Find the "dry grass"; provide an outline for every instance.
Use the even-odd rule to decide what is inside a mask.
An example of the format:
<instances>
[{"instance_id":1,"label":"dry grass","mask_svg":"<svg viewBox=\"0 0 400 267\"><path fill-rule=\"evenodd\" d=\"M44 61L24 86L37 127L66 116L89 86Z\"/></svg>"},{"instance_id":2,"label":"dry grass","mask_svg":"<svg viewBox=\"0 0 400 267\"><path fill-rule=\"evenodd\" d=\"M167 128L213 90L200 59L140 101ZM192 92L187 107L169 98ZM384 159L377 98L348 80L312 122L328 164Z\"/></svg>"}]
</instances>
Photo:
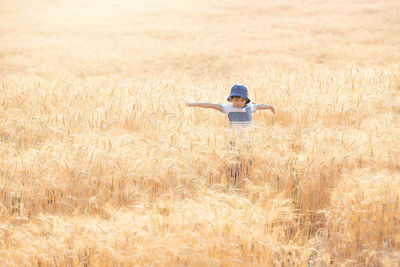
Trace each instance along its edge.
<instances>
[{"instance_id":1,"label":"dry grass","mask_svg":"<svg viewBox=\"0 0 400 267\"><path fill-rule=\"evenodd\" d=\"M328 266L397 266L400 261L399 201L400 193L400 22L398 1L268 1L96 1L0 1L0 115L0 265L19 266L176 266ZM272 104L277 112L274 117L268 112L256 112L254 116L255 128L237 132L227 127L227 118L217 111L186 108L184 102L224 102L233 83L243 83L248 87L253 101ZM233 186L228 170L236 165L243 165L237 185ZM230 147L230 141L239 139L234 147Z\"/></svg>"}]
</instances>

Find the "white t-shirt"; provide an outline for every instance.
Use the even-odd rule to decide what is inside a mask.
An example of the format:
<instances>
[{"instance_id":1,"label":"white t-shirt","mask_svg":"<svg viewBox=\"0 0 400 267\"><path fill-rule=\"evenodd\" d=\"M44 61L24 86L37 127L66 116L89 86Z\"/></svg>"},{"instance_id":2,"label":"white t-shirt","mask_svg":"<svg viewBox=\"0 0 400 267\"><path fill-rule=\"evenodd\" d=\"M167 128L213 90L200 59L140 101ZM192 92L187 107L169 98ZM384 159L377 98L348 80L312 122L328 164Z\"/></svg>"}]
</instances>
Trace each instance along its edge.
<instances>
[{"instance_id":1,"label":"white t-shirt","mask_svg":"<svg viewBox=\"0 0 400 267\"><path fill-rule=\"evenodd\" d=\"M254 113L257 109L257 104L253 103L249 103L244 107L240 109L234 107L233 104L221 104L222 111L223 113L238 112L246 112L246 108L249 107L250 107L251 112Z\"/></svg>"},{"instance_id":2,"label":"white t-shirt","mask_svg":"<svg viewBox=\"0 0 400 267\"><path fill-rule=\"evenodd\" d=\"M251 125L252 123L252 117L251 113L254 113L257 109L257 105L253 103L249 103L244 107L239 109L234 107L233 104L221 104L221 108L223 113L227 113L231 125Z\"/></svg>"}]
</instances>

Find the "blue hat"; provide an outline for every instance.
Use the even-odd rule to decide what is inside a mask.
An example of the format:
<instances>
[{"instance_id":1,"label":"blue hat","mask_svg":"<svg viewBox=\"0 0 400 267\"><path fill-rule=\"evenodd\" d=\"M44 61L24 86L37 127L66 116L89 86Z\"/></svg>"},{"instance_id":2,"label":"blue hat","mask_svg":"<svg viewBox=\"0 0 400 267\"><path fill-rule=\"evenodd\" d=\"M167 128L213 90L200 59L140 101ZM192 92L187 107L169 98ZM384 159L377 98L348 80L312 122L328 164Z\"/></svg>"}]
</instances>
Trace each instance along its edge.
<instances>
[{"instance_id":1,"label":"blue hat","mask_svg":"<svg viewBox=\"0 0 400 267\"><path fill-rule=\"evenodd\" d=\"M227 99L229 102L230 100L230 98L235 96L240 97L247 100L246 104L249 103L250 103L250 99L248 97L248 92L247 88L243 85L239 85L235 84L231 89L231 92Z\"/></svg>"}]
</instances>

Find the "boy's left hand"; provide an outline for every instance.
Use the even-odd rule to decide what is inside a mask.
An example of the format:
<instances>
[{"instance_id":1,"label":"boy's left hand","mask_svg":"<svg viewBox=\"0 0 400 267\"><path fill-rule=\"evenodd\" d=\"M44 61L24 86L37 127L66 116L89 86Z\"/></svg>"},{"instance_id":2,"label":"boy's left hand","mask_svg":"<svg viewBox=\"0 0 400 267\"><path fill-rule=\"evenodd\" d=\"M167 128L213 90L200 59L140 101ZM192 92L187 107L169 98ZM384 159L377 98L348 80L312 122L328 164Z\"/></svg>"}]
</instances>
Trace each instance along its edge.
<instances>
[{"instance_id":1,"label":"boy's left hand","mask_svg":"<svg viewBox=\"0 0 400 267\"><path fill-rule=\"evenodd\" d=\"M275 116L275 110L273 106L271 106L270 109Z\"/></svg>"}]
</instances>

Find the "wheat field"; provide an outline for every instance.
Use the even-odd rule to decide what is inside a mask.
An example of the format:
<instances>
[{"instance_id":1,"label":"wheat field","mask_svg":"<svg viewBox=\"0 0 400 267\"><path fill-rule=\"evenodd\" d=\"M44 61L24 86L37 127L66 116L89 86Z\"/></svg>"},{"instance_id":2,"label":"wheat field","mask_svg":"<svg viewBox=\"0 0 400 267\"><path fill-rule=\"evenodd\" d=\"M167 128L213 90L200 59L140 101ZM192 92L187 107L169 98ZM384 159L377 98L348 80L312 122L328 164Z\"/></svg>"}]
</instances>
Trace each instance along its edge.
<instances>
[{"instance_id":1,"label":"wheat field","mask_svg":"<svg viewBox=\"0 0 400 267\"><path fill-rule=\"evenodd\" d=\"M69 0L0 0L0 266L400 266L400 2L396 0L356 0L352 1L296 0L273 1L247 0L196 1L192 0L119 0L113 1ZM258 111L253 115L254 127L244 130L230 129L226 115L213 110L186 107L185 102L204 102L225 103L231 86L236 83L247 85L252 102L272 104L277 112ZM237 171L236 182L232 177L232 170Z\"/></svg>"}]
</instances>

